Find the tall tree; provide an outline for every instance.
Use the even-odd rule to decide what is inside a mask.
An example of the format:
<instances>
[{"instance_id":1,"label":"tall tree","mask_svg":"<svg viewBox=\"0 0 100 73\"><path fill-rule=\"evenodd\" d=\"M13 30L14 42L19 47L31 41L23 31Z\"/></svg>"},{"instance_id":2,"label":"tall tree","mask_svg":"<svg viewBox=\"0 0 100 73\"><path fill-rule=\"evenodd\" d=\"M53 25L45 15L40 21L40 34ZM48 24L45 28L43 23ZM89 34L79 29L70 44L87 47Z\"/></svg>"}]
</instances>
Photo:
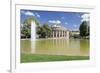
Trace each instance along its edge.
<instances>
[{"instance_id":1,"label":"tall tree","mask_svg":"<svg viewBox=\"0 0 100 73\"><path fill-rule=\"evenodd\" d=\"M30 33L31 35L31 29L26 25L24 25L21 30L21 35L22 33L25 37L26 38L30 38L31 37Z\"/></svg>"},{"instance_id":2,"label":"tall tree","mask_svg":"<svg viewBox=\"0 0 100 73\"><path fill-rule=\"evenodd\" d=\"M36 25L39 26L39 22L35 17L31 16L27 18L26 18L24 22L24 24L26 24L30 26L31 26L31 21L35 21Z\"/></svg>"},{"instance_id":3,"label":"tall tree","mask_svg":"<svg viewBox=\"0 0 100 73\"><path fill-rule=\"evenodd\" d=\"M50 37L49 36L51 32L51 28L46 22L43 26L43 27L46 31L46 37Z\"/></svg>"},{"instance_id":4,"label":"tall tree","mask_svg":"<svg viewBox=\"0 0 100 73\"><path fill-rule=\"evenodd\" d=\"M21 34L23 34L26 38L30 38L31 36L31 22L34 21L35 21L37 27L36 27L37 29L40 25L39 22L35 17L31 16L32 17L29 17L24 20L23 27L21 29Z\"/></svg>"},{"instance_id":5,"label":"tall tree","mask_svg":"<svg viewBox=\"0 0 100 73\"><path fill-rule=\"evenodd\" d=\"M89 36L89 23L87 21L83 21L80 26L79 28L80 32L80 36L82 37Z\"/></svg>"},{"instance_id":6,"label":"tall tree","mask_svg":"<svg viewBox=\"0 0 100 73\"><path fill-rule=\"evenodd\" d=\"M50 33L51 33L51 29L49 25L47 23L43 25L44 26L39 27L38 31L39 29L38 33L40 36L40 38L44 38L49 37Z\"/></svg>"}]
</instances>

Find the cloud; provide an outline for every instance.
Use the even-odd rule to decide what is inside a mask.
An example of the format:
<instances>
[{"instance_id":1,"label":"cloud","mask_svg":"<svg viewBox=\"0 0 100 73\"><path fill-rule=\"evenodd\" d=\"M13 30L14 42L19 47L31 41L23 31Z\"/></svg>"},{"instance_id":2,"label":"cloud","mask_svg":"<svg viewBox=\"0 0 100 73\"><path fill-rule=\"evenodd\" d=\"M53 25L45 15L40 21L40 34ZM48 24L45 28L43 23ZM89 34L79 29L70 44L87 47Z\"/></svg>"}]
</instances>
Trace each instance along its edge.
<instances>
[{"instance_id":1,"label":"cloud","mask_svg":"<svg viewBox=\"0 0 100 73\"><path fill-rule=\"evenodd\" d=\"M69 22L65 22L66 26L68 23Z\"/></svg>"},{"instance_id":2,"label":"cloud","mask_svg":"<svg viewBox=\"0 0 100 73\"><path fill-rule=\"evenodd\" d=\"M48 22L50 23L59 24L62 22L59 20L49 20Z\"/></svg>"},{"instance_id":3,"label":"cloud","mask_svg":"<svg viewBox=\"0 0 100 73\"><path fill-rule=\"evenodd\" d=\"M81 22L85 21L89 21L90 17L90 15L88 14L84 14L80 17L82 18L81 21Z\"/></svg>"},{"instance_id":4,"label":"cloud","mask_svg":"<svg viewBox=\"0 0 100 73\"><path fill-rule=\"evenodd\" d=\"M21 11L22 14L29 16L35 16L39 18L40 18L40 15L37 13L36 13L29 11Z\"/></svg>"},{"instance_id":5,"label":"cloud","mask_svg":"<svg viewBox=\"0 0 100 73\"><path fill-rule=\"evenodd\" d=\"M24 12L25 15L31 16L35 16L35 14L29 11Z\"/></svg>"},{"instance_id":6,"label":"cloud","mask_svg":"<svg viewBox=\"0 0 100 73\"><path fill-rule=\"evenodd\" d=\"M66 19L63 17L61 17L61 19Z\"/></svg>"},{"instance_id":7,"label":"cloud","mask_svg":"<svg viewBox=\"0 0 100 73\"><path fill-rule=\"evenodd\" d=\"M30 11L21 11L22 14L30 16L35 16L35 14Z\"/></svg>"},{"instance_id":8,"label":"cloud","mask_svg":"<svg viewBox=\"0 0 100 73\"><path fill-rule=\"evenodd\" d=\"M72 26L75 28L77 28L77 25L75 24Z\"/></svg>"},{"instance_id":9,"label":"cloud","mask_svg":"<svg viewBox=\"0 0 100 73\"><path fill-rule=\"evenodd\" d=\"M34 14L39 18L40 18L40 15L37 13Z\"/></svg>"}]
</instances>

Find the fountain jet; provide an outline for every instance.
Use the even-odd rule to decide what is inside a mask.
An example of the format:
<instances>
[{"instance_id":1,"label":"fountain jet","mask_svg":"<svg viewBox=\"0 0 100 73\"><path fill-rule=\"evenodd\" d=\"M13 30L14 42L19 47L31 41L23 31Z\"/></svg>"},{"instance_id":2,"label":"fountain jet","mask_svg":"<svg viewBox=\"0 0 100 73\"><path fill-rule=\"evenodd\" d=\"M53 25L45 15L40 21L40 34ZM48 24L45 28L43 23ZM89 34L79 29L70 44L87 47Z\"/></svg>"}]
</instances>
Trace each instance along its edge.
<instances>
[{"instance_id":1,"label":"fountain jet","mask_svg":"<svg viewBox=\"0 0 100 73\"><path fill-rule=\"evenodd\" d=\"M36 25L35 21L32 21L31 24L31 52L34 53L35 51L35 46L36 34Z\"/></svg>"}]
</instances>

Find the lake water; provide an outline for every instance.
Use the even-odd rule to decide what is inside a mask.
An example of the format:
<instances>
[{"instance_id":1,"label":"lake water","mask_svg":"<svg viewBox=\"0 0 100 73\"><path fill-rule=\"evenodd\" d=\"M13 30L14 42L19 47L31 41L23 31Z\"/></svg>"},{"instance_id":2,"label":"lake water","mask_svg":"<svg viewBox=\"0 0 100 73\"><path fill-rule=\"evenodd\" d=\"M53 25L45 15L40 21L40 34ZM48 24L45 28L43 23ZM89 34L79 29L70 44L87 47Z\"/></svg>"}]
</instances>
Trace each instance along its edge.
<instances>
[{"instance_id":1,"label":"lake water","mask_svg":"<svg viewBox=\"0 0 100 73\"><path fill-rule=\"evenodd\" d=\"M56 55L60 55L75 56L89 56L89 40L85 39L68 39L70 40L62 39L37 39L36 41L26 40L21 40L21 53L34 54L41 54Z\"/></svg>"}]
</instances>

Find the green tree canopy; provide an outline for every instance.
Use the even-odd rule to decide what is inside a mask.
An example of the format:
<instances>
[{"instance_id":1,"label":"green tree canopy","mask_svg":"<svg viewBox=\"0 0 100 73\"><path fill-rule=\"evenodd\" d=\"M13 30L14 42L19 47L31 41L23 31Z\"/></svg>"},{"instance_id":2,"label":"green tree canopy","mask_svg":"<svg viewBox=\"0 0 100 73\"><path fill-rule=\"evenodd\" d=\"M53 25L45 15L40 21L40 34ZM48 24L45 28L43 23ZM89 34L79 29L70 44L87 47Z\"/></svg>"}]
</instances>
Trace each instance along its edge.
<instances>
[{"instance_id":1,"label":"green tree canopy","mask_svg":"<svg viewBox=\"0 0 100 73\"><path fill-rule=\"evenodd\" d=\"M49 37L50 33L51 33L51 29L49 25L47 23L42 26L38 28L38 33L40 36L40 38L44 38Z\"/></svg>"},{"instance_id":2,"label":"green tree canopy","mask_svg":"<svg viewBox=\"0 0 100 73\"><path fill-rule=\"evenodd\" d=\"M47 34L46 33L46 29L43 27L41 27L39 33L40 31L40 38L45 38Z\"/></svg>"},{"instance_id":3,"label":"green tree canopy","mask_svg":"<svg viewBox=\"0 0 100 73\"><path fill-rule=\"evenodd\" d=\"M46 35L48 38L51 32L51 28L46 22L43 26L43 27L46 31Z\"/></svg>"},{"instance_id":4,"label":"green tree canopy","mask_svg":"<svg viewBox=\"0 0 100 73\"><path fill-rule=\"evenodd\" d=\"M24 36L25 34L26 39L27 38L31 36L31 22L34 21L35 21L37 28L36 26L36 31L37 35L41 38L44 38L49 37L49 36L51 32L51 27L46 23L42 26L40 26L39 21L34 17L30 17L26 19L25 19L24 23L22 24L24 24L22 28L21 27L21 32Z\"/></svg>"},{"instance_id":5,"label":"green tree canopy","mask_svg":"<svg viewBox=\"0 0 100 73\"><path fill-rule=\"evenodd\" d=\"M39 26L40 25L39 22L35 17L31 16L31 17L26 18L23 24L27 24L27 25L31 26L31 21L35 21L36 25Z\"/></svg>"},{"instance_id":6,"label":"green tree canopy","mask_svg":"<svg viewBox=\"0 0 100 73\"><path fill-rule=\"evenodd\" d=\"M22 33L25 37L26 38L30 38L31 36L31 29L26 25L24 25L21 30L21 35Z\"/></svg>"},{"instance_id":7,"label":"green tree canopy","mask_svg":"<svg viewBox=\"0 0 100 73\"><path fill-rule=\"evenodd\" d=\"M87 21L83 21L80 26L79 28L80 32L80 36L84 37L85 36L89 36L89 23Z\"/></svg>"},{"instance_id":8,"label":"green tree canopy","mask_svg":"<svg viewBox=\"0 0 100 73\"><path fill-rule=\"evenodd\" d=\"M31 16L32 17L29 17L24 20L23 27L21 27L21 34L23 34L26 38L30 38L31 36L31 22L34 21L35 21L37 28L40 26L39 22L35 17Z\"/></svg>"}]
</instances>

